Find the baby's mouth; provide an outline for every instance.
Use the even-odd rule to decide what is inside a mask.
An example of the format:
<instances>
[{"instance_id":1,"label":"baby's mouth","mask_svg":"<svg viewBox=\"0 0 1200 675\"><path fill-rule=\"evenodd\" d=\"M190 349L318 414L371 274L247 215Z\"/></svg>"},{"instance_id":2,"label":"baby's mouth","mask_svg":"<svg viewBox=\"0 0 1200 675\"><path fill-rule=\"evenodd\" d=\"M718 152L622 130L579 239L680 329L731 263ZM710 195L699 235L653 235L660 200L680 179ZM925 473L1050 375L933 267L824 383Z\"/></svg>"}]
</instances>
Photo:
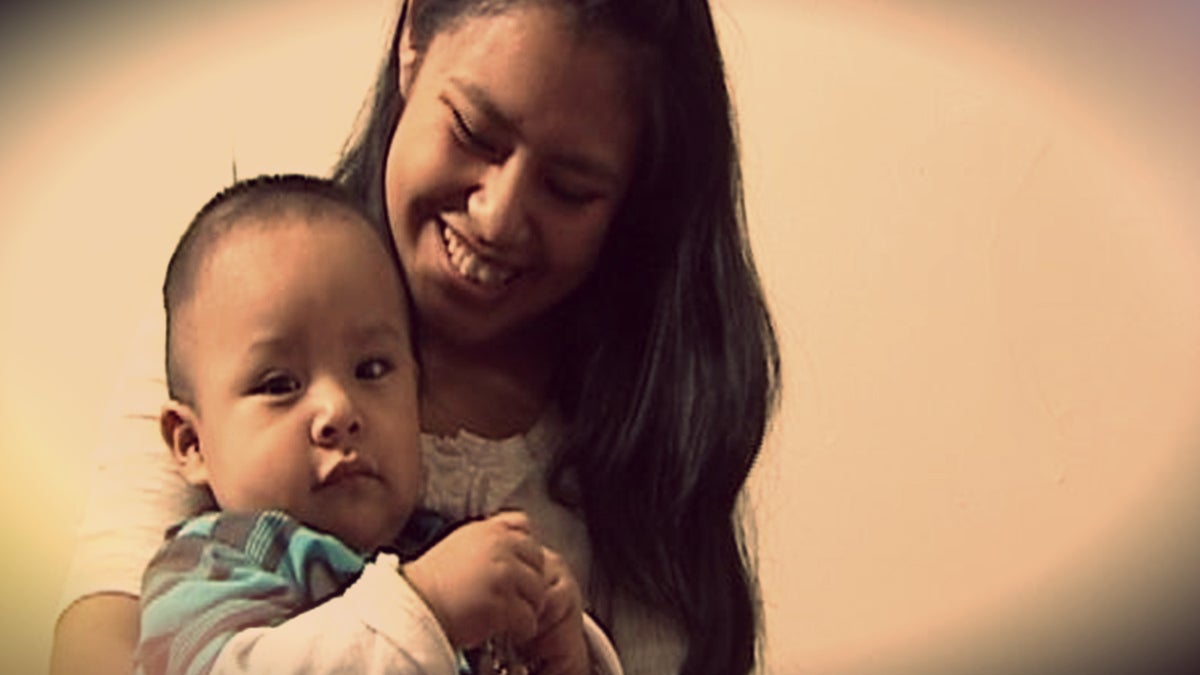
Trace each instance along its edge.
<instances>
[{"instance_id":1,"label":"baby's mouth","mask_svg":"<svg viewBox=\"0 0 1200 675\"><path fill-rule=\"evenodd\" d=\"M332 466L325 475L319 477L317 482L314 486L314 491L330 487L352 479L368 479L381 480L371 463L360 459L341 461Z\"/></svg>"},{"instance_id":2,"label":"baby's mouth","mask_svg":"<svg viewBox=\"0 0 1200 675\"><path fill-rule=\"evenodd\" d=\"M511 282L517 275L517 270L501 263L487 259L473 250L453 229L443 224L441 231L449 261L462 277L480 286L491 288L500 288Z\"/></svg>"}]
</instances>

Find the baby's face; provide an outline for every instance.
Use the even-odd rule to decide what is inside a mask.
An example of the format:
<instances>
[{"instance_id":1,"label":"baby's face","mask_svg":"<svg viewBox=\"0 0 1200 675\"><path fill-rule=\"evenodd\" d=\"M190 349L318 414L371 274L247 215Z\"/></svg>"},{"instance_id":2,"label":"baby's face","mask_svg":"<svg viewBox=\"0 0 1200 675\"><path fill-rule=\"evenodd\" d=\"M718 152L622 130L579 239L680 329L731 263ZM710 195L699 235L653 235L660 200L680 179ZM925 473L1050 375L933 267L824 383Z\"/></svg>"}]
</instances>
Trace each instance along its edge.
<instances>
[{"instance_id":1,"label":"baby's face","mask_svg":"<svg viewBox=\"0 0 1200 675\"><path fill-rule=\"evenodd\" d=\"M219 242L199 273L195 295L182 313L177 333L193 383L202 474L223 510L281 509L314 528L334 534L356 549L367 550L391 540L408 518L423 486L418 436L417 369L411 350L406 307L395 271L382 246L364 224L337 221L244 227Z\"/></svg>"}]
</instances>

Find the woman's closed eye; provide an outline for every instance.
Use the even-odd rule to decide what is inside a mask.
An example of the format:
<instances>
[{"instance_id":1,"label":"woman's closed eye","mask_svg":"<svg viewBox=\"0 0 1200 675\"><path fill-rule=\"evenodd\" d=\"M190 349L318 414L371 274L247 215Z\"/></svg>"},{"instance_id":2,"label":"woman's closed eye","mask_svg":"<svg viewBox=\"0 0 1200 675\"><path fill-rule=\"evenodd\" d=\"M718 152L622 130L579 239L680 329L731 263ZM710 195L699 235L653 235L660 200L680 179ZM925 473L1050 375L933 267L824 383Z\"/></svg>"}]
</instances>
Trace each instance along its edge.
<instances>
[{"instance_id":1,"label":"woman's closed eye","mask_svg":"<svg viewBox=\"0 0 1200 675\"><path fill-rule=\"evenodd\" d=\"M505 152L501 146L489 140L470 122L465 114L456 107L446 102L453 118L453 132L458 141L470 151L479 155L490 161L498 161L503 158Z\"/></svg>"},{"instance_id":2,"label":"woman's closed eye","mask_svg":"<svg viewBox=\"0 0 1200 675\"><path fill-rule=\"evenodd\" d=\"M276 397L290 396L300 390L301 384L298 378L288 373L282 372L274 372L266 375L250 390L249 394Z\"/></svg>"},{"instance_id":3,"label":"woman's closed eye","mask_svg":"<svg viewBox=\"0 0 1200 675\"><path fill-rule=\"evenodd\" d=\"M355 378L362 380L368 380L368 381L381 379L394 370L394 365L389 359L383 358L373 358L360 361L355 368Z\"/></svg>"},{"instance_id":4,"label":"woman's closed eye","mask_svg":"<svg viewBox=\"0 0 1200 675\"><path fill-rule=\"evenodd\" d=\"M546 178L545 183L546 189L553 197L566 204L574 206L583 206L604 196L603 191L590 186L578 186L569 181L551 178Z\"/></svg>"}]
</instances>

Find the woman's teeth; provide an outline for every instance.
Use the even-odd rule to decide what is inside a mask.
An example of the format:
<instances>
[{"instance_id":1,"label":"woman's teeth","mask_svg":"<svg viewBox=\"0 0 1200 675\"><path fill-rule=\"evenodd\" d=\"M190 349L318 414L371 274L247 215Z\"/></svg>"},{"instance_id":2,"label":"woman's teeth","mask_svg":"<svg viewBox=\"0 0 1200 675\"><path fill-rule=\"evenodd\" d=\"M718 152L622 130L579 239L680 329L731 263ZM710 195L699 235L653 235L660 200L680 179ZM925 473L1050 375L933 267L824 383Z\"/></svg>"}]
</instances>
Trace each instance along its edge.
<instances>
[{"instance_id":1,"label":"woman's teeth","mask_svg":"<svg viewBox=\"0 0 1200 675\"><path fill-rule=\"evenodd\" d=\"M509 282L515 275L515 271L499 264L487 261L472 251L450 227L443 227L442 234L451 263L460 273L464 277L480 285L495 287L501 286Z\"/></svg>"}]
</instances>

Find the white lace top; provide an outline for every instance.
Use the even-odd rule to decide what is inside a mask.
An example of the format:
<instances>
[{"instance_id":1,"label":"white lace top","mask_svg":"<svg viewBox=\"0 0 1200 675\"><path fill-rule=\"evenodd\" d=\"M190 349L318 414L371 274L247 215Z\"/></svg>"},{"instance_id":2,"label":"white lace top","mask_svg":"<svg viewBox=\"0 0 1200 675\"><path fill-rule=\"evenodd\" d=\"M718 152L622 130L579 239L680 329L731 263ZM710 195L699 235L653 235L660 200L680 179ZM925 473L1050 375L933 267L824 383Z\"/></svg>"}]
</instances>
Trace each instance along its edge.
<instances>
[{"instance_id":1,"label":"white lace top","mask_svg":"<svg viewBox=\"0 0 1200 675\"><path fill-rule=\"evenodd\" d=\"M80 597L104 591L139 595L142 571L172 524L213 506L204 492L187 485L176 473L169 454L158 432L158 412L167 395L163 374L162 318L158 315L142 324L112 400L102 436L95 449L95 468L88 501L60 602L60 610ZM453 519L492 514L507 507L526 511L537 539L558 552L571 567L582 589L590 588L590 549L585 525L580 517L548 498L545 473L555 437L553 422L545 419L527 433L502 440L489 440L462 430L453 437L421 436L428 477L424 505ZM682 659L682 639L672 625L630 602L609 598L598 604L612 608L611 615L599 617L609 631L627 674L633 675L660 675L678 672Z\"/></svg>"}]
</instances>

